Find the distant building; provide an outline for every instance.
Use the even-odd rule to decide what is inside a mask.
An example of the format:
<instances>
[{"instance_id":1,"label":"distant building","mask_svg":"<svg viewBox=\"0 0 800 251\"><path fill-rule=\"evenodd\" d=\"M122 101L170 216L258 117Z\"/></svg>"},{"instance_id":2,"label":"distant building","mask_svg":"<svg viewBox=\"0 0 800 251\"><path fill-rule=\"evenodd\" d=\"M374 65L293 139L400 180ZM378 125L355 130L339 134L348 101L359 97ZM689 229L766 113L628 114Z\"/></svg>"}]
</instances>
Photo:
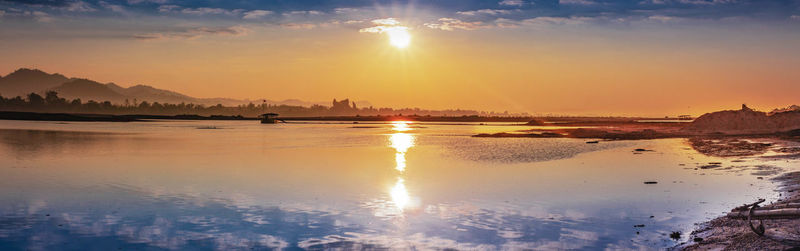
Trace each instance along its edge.
<instances>
[{"instance_id":1,"label":"distant building","mask_svg":"<svg viewBox=\"0 0 800 251\"><path fill-rule=\"evenodd\" d=\"M358 111L357 106L356 108L355 102L352 102L349 99L344 99L338 102L335 98L332 102L332 106L330 110L333 114L338 115L351 115Z\"/></svg>"}]
</instances>

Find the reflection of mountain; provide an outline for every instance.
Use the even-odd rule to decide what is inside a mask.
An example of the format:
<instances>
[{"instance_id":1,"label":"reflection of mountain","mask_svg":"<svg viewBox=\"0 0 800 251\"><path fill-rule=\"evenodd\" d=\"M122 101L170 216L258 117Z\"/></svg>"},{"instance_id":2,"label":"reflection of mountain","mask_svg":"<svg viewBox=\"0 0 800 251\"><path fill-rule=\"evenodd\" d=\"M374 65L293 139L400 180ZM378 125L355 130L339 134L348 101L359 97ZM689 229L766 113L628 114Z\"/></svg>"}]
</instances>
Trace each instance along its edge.
<instances>
[{"instance_id":1,"label":"reflection of mountain","mask_svg":"<svg viewBox=\"0 0 800 251\"><path fill-rule=\"evenodd\" d=\"M13 129L0 129L0 147L4 147L14 154L18 159L23 159L41 156L66 154L72 151L80 151L88 147L100 142L107 144L114 140L119 139L111 136L118 134L111 133L89 132L63 131L35 130Z\"/></svg>"},{"instance_id":2,"label":"reflection of mountain","mask_svg":"<svg viewBox=\"0 0 800 251\"><path fill-rule=\"evenodd\" d=\"M139 102L143 101L175 104L186 103L209 105L221 104L225 106L234 106L252 103L259 104L264 101L272 105L287 105L308 107L314 105L329 105L329 101L319 102L312 102L295 99L288 99L283 101L258 99L254 100L222 98L199 98L193 97L173 91L155 88L147 85L136 85L126 88L113 83L104 84L87 79L68 78L60 74L49 74L36 69L26 69L22 68L4 77L0 76L0 96L7 97L24 96L30 93L37 93L42 94L47 90L56 90L60 96L69 99L79 98L83 100L108 101L118 104L123 104L126 99L131 103L135 100ZM362 107L370 106L369 102L361 101L355 103Z\"/></svg>"}]
</instances>

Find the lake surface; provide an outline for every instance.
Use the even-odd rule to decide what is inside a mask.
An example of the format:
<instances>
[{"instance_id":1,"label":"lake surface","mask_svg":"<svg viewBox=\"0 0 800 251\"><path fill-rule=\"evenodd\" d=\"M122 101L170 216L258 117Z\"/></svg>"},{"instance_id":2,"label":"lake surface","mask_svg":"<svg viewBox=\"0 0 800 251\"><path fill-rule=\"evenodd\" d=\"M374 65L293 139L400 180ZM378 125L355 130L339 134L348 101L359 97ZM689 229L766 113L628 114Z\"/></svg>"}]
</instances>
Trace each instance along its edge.
<instances>
[{"instance_id":1,"label":"lake surface","mask_svg":"<svg viewBox=\"0 0 800 251\"><path fill-rule=\"evenodd\" d=\"M769 179L776 173L759 173L750 167L765 165L794 171L799 163L785 160L766 161L755 158L720 158L705 156L690 148L685 139L601 142L593 145L578 139L474 138L469 135L519 130L527 127L493 124L386 123L382 124L316 123L262 125L255 121L162 121L127 123L76 123L0 121L0 250L139 250L214 249L218 250L364 248L420 249L662 249L684 241L697 224L721 215L735 206L761 198L773 201L778 195ZM737 167L728 170L694 169L710 161ZM673 230L684 233L682 240L671 240L668 236ZM636 147L653 151L635 152ZM643 181L658 181L649 186Z\"/></svg>"}]
</instances>

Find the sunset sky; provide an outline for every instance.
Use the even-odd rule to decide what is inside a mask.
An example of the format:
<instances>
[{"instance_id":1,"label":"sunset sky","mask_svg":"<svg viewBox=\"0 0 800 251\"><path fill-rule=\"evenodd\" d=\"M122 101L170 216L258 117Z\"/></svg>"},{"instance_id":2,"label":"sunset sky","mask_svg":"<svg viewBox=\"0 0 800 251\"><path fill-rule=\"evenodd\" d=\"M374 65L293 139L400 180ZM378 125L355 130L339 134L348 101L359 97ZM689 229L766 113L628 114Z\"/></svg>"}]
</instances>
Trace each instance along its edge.
<instances>
[{"instance_id":1,"label":"sunset sky","mask_svg":"<svg viewBox=\"0 0 800 251\"><path fill-rule=\"evenodd\" d=\"M127 86L145 84L198 97L265 98L276 100L293 98L314 101L348 98L368 101L379 107L461 108L478 110L583 115L664 115L696 114L719 109L735 109L742 103L764 110L800 103L800 0L769 1L757 0L529 0L356 1L332 0L295 1L215 0L197 1L175 0L94 0L78 1L36 0L0 1L0 76L22 67L33 68Z\"/></svg>"}]
</instances>

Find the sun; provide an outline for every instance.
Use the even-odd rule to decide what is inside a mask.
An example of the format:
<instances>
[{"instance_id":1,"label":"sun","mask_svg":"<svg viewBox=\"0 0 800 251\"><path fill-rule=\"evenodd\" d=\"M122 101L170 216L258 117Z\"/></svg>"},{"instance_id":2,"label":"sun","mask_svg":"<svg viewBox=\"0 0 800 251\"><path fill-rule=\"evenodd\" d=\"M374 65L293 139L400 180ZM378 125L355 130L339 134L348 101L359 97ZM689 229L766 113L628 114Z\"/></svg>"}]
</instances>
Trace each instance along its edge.
<instances>
[{"instance_id":1,"label":"sun","mask_svg":"<svg viewBox=\"0 0 800 251\"><path fill-rule=\"evenodd\" d=\"M386 32L389 37L390 43L393 46L399 48L404 48L408 47L411 41L411 36L407 28L403 27L392 27L395 29L388 29Z\"/></svg>"}]
</instances>

